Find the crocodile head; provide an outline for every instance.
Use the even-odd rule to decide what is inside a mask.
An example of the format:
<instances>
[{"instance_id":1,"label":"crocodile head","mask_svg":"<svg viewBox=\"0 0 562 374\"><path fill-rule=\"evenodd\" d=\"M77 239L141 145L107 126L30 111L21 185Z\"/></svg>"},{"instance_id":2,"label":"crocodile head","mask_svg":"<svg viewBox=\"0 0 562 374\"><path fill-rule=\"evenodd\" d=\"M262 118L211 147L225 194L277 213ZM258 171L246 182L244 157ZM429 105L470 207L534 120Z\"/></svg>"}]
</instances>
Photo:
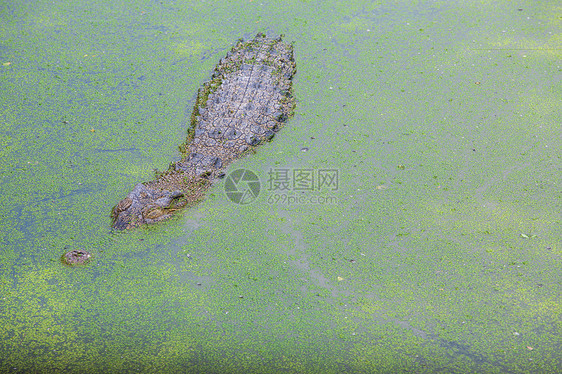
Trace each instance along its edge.
<instances>
[{"instance_id":1,"label":"crocodile head","mask_svg":"<svg viewBox=\"0 0 562 374\"><path fill-rule=\"evenodd\" d=\"M117 229L127 229L150 223L154 223L169 218L174 211L186 204L181 199L185 194L180 190L171 191L155 189L141 183L136 185L126 198L120 201L112 210L113 227Z\"/></svg>"}]
</instances>

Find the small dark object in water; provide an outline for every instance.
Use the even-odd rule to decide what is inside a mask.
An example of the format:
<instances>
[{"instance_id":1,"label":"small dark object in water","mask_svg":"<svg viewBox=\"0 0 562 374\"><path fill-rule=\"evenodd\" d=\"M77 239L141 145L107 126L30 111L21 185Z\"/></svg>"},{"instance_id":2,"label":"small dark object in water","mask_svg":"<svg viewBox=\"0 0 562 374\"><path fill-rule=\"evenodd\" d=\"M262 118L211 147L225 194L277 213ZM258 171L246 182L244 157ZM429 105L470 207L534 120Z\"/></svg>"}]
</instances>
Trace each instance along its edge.
<instances>
[{"instance_id":1,"label":"small dark object in water","mask_svg":"<svg viewBox=\"0 0 562 374\"><path fill-rule=\"evenodd\" d=\"M88 252L83 250L71 250L73 251L66 252L61 258L62 262L66 264L71 266L80 265L87 263L91 258L92 254Z\"/></svg>"}]
</instances>

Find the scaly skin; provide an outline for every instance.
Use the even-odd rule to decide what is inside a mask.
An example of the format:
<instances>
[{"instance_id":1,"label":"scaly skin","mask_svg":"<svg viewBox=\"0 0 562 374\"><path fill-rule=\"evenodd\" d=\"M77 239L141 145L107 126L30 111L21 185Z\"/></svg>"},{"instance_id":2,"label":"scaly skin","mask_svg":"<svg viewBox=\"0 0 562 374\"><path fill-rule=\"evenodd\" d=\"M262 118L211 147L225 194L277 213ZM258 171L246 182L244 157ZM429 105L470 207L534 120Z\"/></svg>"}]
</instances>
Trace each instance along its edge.
<instances>
[{"instance_id":1,"label":"scaly skin","mask_svg":"<svg viewBox=\"0 0 562 374\"><path fill-rule=\"evenodd\" d=\"M180 148L182 155L181 161L171 164L169 169L153 181L137 184L127 197L119 202L112 210L113 227L117 229L127 229L164 220L181 208L199 201L215 179L222 177L227 166L264 142L271 139L293 113L292 79L296 71L292 45L284 43L281 38L269 38L259 33L253 40L245 42L241 40L216 66L211 80L200 89L191 118L191 124L186 141Z\"/></svg>"}]
</instances>

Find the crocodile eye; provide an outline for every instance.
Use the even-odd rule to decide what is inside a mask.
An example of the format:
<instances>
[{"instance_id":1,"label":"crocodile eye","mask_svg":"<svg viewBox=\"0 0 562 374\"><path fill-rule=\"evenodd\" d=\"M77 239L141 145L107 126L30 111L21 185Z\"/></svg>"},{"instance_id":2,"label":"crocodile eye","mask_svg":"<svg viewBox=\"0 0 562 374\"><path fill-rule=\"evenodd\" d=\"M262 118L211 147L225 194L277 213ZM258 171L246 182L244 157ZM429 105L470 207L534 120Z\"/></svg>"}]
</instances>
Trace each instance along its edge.
<instances>
[{"instance_id":1,"label":"crocodile eye","mask_svg":"<svg viewBox=\"0 0 562 374\"><path fill-rule=\"evenodd\" d=\"M118 211L124 211L131 206L132 202L132 199L128 197L125 198L118 203L116 208L117 208Z\"/></svg>"},{"instance_id":2,"label":"crocodile eye","mask_svg":"<svg viewBox=\"0 0 562 374\"><path fill-rule=\"evenodd\" d=\"M146 216L147 219L155 219L163 215L164 213L163 209L157 208L149 211Z\"/></svg>"}]
</instances>

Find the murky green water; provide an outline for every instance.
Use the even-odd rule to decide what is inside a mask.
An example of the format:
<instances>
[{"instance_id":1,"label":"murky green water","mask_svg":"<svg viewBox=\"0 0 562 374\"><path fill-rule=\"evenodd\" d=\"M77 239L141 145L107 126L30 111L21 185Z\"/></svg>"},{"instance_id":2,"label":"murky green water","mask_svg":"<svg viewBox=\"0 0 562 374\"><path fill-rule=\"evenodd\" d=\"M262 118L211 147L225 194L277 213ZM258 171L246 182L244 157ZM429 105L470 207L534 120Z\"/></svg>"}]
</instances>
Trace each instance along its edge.
<instances>
[{"instance_id":1,"label":"murky green water","mask_svg":"<svg viewBox=\"0 0 562 374\"><path fill-rule=\"evenodd\" d=\"M278 3L250 0L230 5L166 0L155 2L2 2L0 15L0 372L329 372L450 372L556 372L562 365L562 273L561 184L562 7L556 1L313 2ZM228 169L247 168L261 177L262 187L258 200L244 206L231 203L224 192L224 182L217 183L207 200L166 223L125 233L110 233L109 211L136 183L153 178L153 168L164 169L178 154L196 93L217 62L237 39L261 32L284 35L294 43L298 70L295 82L296 114L272 142ZM311 204L283 204L269 187L268 172L331 169L338 170L337 188L300 192L291 189L286 196L305 196ZM65 268L58 259L67 249L91 250L95 259L84 268Z\"/></svg>"}]
</instances>

